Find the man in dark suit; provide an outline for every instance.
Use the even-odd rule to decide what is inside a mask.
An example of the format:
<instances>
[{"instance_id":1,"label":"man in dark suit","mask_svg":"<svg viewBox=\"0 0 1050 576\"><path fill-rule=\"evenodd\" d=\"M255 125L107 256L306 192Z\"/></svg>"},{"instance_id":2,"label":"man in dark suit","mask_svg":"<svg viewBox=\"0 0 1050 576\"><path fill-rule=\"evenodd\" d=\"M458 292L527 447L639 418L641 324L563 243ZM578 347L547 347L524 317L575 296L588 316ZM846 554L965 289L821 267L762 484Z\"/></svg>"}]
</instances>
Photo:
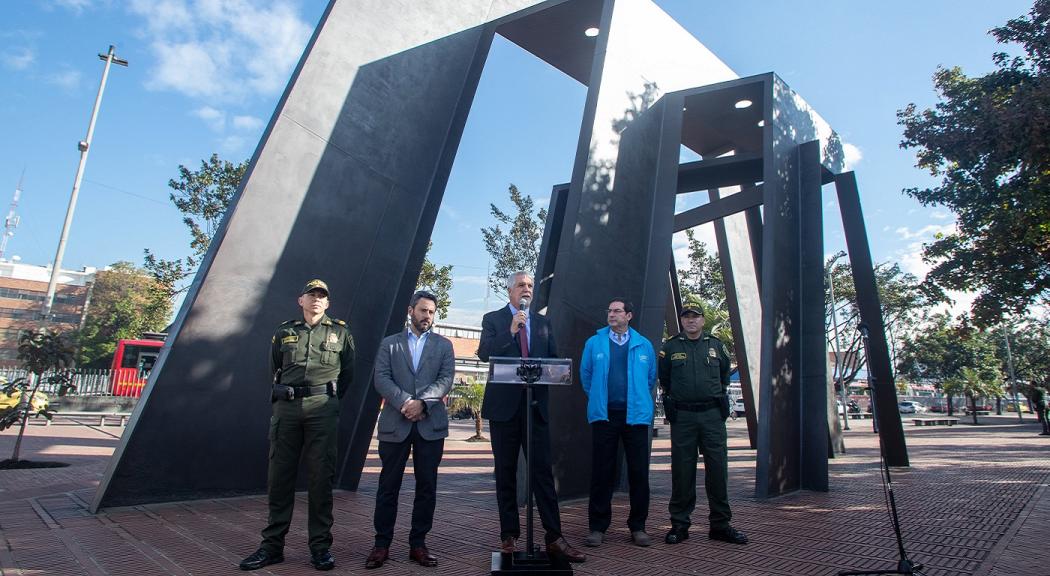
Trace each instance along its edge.
<instances>
[{"instance_id":1,"label":"man in dark suit","mask_svg":"<svg viewBox=\"0 0 1050 576\"><path fill-rule=\"evenodd\" d=\"M424 540L432 526L436 500L437 470L443 454L444 438L448 436L448 416L442 399L451 391L454 369L454 355L451 341L431 331L437 305L436 297L429 292L418 291L413 294L408 310L409 324L405 330L385 338L381 343L375 362L374 385L386 402L378 422L379 454L382 464L378 485L374 515L375 544L366 560L366 569L379 568L388 558L396 519L399 493L407 460L411 451L416 485L409 542L411 560L425 567L437 566L437 558L430 554Z\"/></svg>"},{"instance_id":2,"label":"man in dark suit","mask_svg":"<svg viewBox=\"0 0 1050 576\"><path fill-rule=\"evenodd\" d=\"M517 501L517 468L519 451L525 447L526 431L526 393L523 386L493 384L486 387L481 414L489 420L501 527L501 551L514 553L520 529ZM529 273L518 271L508 278L509 306L486 314L483 318L478 357L486 363L491 356L557 358L556 346L550 325L544 316L532 313L528 308L533 296L533 278ZM534 389L533 436L533 454L526 454L526 458L533 458L531 483L543 527L548 556L575 562L585 562L585 556L576 550L562 537L559 510L550 461L548 394L546 387L539 386Z\"/></svg>"}]
</instances>

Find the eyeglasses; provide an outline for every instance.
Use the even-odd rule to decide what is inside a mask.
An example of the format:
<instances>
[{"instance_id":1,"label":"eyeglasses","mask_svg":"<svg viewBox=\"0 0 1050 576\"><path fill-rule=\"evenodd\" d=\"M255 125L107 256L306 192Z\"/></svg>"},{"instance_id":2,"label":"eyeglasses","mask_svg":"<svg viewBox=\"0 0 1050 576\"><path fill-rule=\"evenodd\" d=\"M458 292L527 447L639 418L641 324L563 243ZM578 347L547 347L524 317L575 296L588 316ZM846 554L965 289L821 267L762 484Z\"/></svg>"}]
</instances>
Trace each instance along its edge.
<instances>
[{"instance_id":1,"label":"eyeglasses","mask_svg":"<svg viewBox=\"0 0 1050 576\"><path fill-rule=\"evenodd\" d=\"M625 313L625 310L622 308L609 308L611 309L607 309L607 313L612 314L616 313L617 314L621 313Z\"/></svg>"}]
</instances>

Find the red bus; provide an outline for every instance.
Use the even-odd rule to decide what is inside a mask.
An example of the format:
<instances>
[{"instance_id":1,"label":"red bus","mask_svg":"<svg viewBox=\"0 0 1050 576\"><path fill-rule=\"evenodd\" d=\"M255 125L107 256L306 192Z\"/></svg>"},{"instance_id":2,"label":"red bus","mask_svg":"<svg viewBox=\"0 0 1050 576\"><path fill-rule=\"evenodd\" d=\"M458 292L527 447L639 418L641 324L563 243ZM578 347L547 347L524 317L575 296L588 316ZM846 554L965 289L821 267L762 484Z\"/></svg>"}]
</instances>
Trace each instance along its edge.
<instances>
[{"instance_id":1,"label":"red bus","mask_svg":"<svg viewBox=\"0 0 1050 576\"><path fill-rule=\"evenodd\" d=\"M118 341L111 366L111 392L114 396L139 397L144 387L149 374L156 361L164 342L160 340L143 340L123 339Z\"/></svg>"}]
</instances>

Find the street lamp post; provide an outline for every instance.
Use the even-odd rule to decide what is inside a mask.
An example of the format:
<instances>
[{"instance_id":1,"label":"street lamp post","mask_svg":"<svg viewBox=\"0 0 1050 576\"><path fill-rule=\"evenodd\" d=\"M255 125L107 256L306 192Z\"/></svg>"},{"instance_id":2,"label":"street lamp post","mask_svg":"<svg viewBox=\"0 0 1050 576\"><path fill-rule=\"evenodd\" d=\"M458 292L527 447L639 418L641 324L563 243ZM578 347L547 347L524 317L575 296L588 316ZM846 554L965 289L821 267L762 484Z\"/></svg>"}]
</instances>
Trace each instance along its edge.
<instances>
[{"instance_id":1,"label":"street lamp post","mask_svg":"<svg viewBox=\"0 0 1050 576\"><path fill-rule=\"evenodd\" d=\"M110 45L108 53L98 55L105 63L101 81L94 105L87 132L86 138L78 143L80 158L56 254L53 265L46 296L41 311L41 319L46 321L50 318L63 256L76 205L78 195L91 143L99 109L110 69L112 63L127 67L128 61L116 57L114 45Z\"/></svg>"}]
</instances>

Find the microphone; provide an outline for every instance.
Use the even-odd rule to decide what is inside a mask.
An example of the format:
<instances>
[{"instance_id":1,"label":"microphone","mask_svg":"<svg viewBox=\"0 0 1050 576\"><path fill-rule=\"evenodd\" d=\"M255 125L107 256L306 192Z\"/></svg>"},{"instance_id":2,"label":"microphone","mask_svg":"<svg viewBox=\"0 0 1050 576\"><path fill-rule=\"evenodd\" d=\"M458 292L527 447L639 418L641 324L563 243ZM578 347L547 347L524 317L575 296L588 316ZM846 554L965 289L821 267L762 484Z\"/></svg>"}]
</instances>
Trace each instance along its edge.
<instances>
[{"instance_id":1,"label":"microphone","mask_svg":"<svg viewBox=\"0 0 1050 576\"><path fill-rule=\"evenodd\" d=\"M524 297L519 300L518 307L518 309L522 311L527 311L530 303L529 299Z\"/></svg>"}]
</instances>

